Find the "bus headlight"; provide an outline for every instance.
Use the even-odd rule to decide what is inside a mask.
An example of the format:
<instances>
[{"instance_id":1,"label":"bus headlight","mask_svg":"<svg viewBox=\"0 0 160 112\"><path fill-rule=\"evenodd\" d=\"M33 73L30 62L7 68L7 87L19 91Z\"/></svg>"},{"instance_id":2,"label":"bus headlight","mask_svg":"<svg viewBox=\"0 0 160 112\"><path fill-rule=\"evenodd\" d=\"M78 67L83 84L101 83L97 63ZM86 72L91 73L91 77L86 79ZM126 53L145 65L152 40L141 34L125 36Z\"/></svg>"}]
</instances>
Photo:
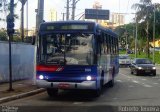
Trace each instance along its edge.
<instances>
[{"instance_id":1,"label":"bus headlight","mask_svg":"<svg viewBox=\"0 0 160 112\"><path fill-rule=\"evenodd\" d=\"M39 79L42 80L44 79L44 76L43 75L39 75Z\"/></svg>"},{"instance_id":2,"label":"bus headlight","mask_svg":"<svg viewBox=\"0 0 160 112\"><path fill-rule=\"evenodd\" d=\"M156 68L157 67L153 67L151 68L155 70Z\"/></svg>"},{"instance_id":3,"label":"bus headlight","mask_svg":"<svg viewBox=\"0 0 160 112\"><path fill-rule=\"evenodd\" d=\"M92 77L91 76L87 76L86 79L87 81L91 81L92 79Z\"/></svg>"},{"instance_id":4,"label":"bus headlight","mask_svg":"<svg viewBox=\"0 0 160 112\"><path fill-rule=\"evenodd\" d=\"M141 68L143 67L138 67L139 70L143 69Z\"/></svg>"}]
</instances>

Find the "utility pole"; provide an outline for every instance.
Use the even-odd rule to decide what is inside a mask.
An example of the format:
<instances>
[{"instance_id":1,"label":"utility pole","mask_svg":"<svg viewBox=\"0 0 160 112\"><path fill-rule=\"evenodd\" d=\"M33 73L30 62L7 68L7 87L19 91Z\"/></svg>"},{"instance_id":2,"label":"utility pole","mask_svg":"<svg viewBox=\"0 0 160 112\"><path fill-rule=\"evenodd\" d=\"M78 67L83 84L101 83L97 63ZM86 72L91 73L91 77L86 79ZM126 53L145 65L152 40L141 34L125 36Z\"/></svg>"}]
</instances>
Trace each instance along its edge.
<instances>
[{"instance_id":1,"label":"utility pole","mask_svg":"<svg viewBox=\"0 0 160 112\"><path fill-rule=\"evenodd\" d=\"M156 19L155 14L156 16L155 11L155 3L154 6L154 15L153 28L153 63L155 63L155 23Z\"/></svg>"},{"instance_id":2,"label":"utility pole","mask_svg":"<svg viewBox=\"0 0 160 112\"><path fill-rule=\"evenodd\" d=\"M126 41L126 55L128 52L127 53L128 49L128 32L126 30L125 33L126 39L125 37Z\"/></svg>"},{"instance_id":3,"label":"utility pole","mask_svg":"<svg viewBox=\"0 0 160 112\"><path fill-rule=\"evenodd\" d=\"M147 58L151 57L150 56L150 53L149 46L150 48L149 43L149 16L148 18L149 14L149 10L147 8L147 15L146 20L147 18L146 30L145 28L146 32L147 44ZM148 5L147 7L149 7Z\"/></svg>"},{"instance_id":4,"label":"utility pole","mask_svg":"<svg viewBox=\"0 0 160 112\"><path fill-rule=\"evenodd\" d=\"M75 20L75 13L76 5L79 0L75 1L77 0L73 0L72 3L72 20Z\"/></svg>"},{"instance_id":5,"label":"utility pole","mask_svg":"<svg viewBox=\"0 0 160 112\"><path fill-rule=\"evenodd\" d=\"M8 16L7 17L7 33L9 37L9 87L8 91L13 91L12 84L12 57L11 53L12 55L11 48L11 42L13 37L14 29L14 0L10 0L10 12Z\"/></svg>"},{"instance_id":6,"label":"utility pole","mask_svg":"<svg viewBox=\"0 0 160 112\"><path fill-rule=\"evenodd\" d=\"M65 13L61 13L63 18L62 19L64 22L65 18Z\"/></svg>"},{"instance_id":7,"label":"utility pole","mask_svg":"<svg viewBox=\"0 0 160 112\"><path fill-rule=\"evenodd\" d=\"M70 9L69 4L70 0L67 0L66 9L66 20L69 20L69 7Z\"/></svg>"},{"instance_id":8,"label":"utility pole","mask_svg":"<svg viewBox=\"0 0 160 112\"><path fill-rule=\"evenodd\" d=\"M146 30L147 36L147 58L151 57L150 56L149 45L149 30L148 32L149 28L149 21L147 19L147 26Z\"/></svg>"},{"instance_id":9,"label":"utility pole","mask_svg":"<svg viewBox=\"0 0 160 112\"><path fill-rule=\"evenodd\" d=\"M24 41L24 6L27 0L20 0L21 4L22 4L21 13L21 37L23 43Z\"/></svg>"},{"instance_id":10,"label":"utility pole","mask_svg":"<svg viewBox=\"0 0 160 112\"><path fill-rule=\"evenodd\" d=\"M24 42L24 7L23 0L21 0L22 7L21 10L21 28L20 26L21 36L22 42Z\"/></svg>"},{"instance_id":11,"label":"utility pole","mask_svg":"<svg viewBox=\"0 0 160 112\"><path fill-rule=\"evenodd\" d=\"M37 12L36 19L36 31L38 31L40 24L43 23L44 7L44 0L38 0L38 9L35 11Z\"/></svg>"},{"instance_id":12,"label":"utility pole","mask_svg":"<svg viewBox=\"0 0 160 112\"><path fill-rule=\"evenodd\" d=\"M27 35L28 37L28 0L27 0L26 7L26 25Z\"/></svg>"},{"instance_id":13,"label":"utility pole","mask_svg":"<svg viewBox=\"0 0 160 112\"><path fill-rule=\"evenodd\" d=\"M138 25L137 16L135 17L136 25L136 29L135 42L135 58L137 58L137 43L138 31Z\"/></svg>"},{"instance_id":14,"label":"utility pole","mask_svg":"<svg viewBox=\"0 0 160 112\"><path fill-rule=\"evenodd\" d=\"M53 21L53 14L52 10L50 11L51 17L51 21Z\"/></svg>"},{"instance_id":15,"label":"utility pole","mask_svg":"<svg viewBox=\"0 0 160 112\"><path fill-rule=\"evenodd\" d=\"M77 1L73 0L72 5L72 20L76 19L75 18L75 4L76 6L75 2Z\"/></svg>"}]
</instances>

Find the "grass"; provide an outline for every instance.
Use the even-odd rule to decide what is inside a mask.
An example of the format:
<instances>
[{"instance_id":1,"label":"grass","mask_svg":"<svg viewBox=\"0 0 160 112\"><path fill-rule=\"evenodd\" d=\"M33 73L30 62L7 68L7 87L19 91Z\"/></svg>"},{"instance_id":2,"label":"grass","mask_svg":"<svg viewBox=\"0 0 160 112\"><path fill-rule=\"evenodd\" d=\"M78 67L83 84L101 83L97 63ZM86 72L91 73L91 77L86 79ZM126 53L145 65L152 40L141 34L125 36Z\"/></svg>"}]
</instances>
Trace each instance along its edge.
<instances>
[{"instance_id":1,"label":"grass","mask_svg":"<svg viewBox=\"0 0 160 112\"><path fill-rule=\"evenodd\" d=\"M156 64L160 64L160 51L155 51L155 62ZM147 58L147 57L146 53L142 52L139 53L141 54L137 53L137 58ZM119 54L126 54L126 51L124 49L123 51L119 51ZM135 54L128 54L132 59L135 58ZM153 60L153 54L151 52L150 55L149 59L152 60Z\"/></svg>"}]
</instances>

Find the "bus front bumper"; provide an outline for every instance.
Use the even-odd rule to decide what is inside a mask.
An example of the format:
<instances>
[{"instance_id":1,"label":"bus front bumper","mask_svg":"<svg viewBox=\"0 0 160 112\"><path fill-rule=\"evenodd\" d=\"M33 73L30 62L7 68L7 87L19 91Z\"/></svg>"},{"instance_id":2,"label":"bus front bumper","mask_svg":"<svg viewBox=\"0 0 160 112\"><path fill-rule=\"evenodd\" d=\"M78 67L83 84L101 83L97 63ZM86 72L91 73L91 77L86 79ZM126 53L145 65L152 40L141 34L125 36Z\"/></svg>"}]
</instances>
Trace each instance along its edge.
<instances>
[{"instance_id":1,"label":"bus front bumper","mask_svg":"<svg viewBox=\"0 0 160 112\"><path fill-rule=\"evenodd\" d=\"M96 82L97 81L84 81L80 83L72 82L49 82L45 80L36 80L36 85L41 88L51 88L66 89L97 89Z\"/></svg>"}]
</instances>

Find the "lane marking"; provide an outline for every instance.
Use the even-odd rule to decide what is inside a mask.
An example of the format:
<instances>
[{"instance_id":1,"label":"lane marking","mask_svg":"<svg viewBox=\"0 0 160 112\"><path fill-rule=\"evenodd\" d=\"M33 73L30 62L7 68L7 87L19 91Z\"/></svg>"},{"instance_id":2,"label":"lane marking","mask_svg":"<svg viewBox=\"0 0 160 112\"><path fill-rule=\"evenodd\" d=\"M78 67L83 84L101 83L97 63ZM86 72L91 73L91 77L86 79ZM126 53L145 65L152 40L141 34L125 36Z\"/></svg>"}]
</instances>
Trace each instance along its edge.
<instances>
[{"instance_id":1,"label":"lane marking","mask_svg":"<svg viewBox=\"0 0 160 112\"><path fill-rule=\"evenodd\" d=\"M119 74L122 75L128 78L133 78L131 77L123 74Z\"/></svg>"},{"instance_id":2,"label":"lane marking","mask_svg":"<svg viewBox=\"0 0 160 112\"><path fill-rule=\"evenodd\" d=\"M160 83L154 83L152 84L158 85Z\"/></svg>"},{"instance_id":3,"label":"lane marking","mask_svg":"<svg viewBox=\"0 0 160 112\"><path fill-rule=\"evenodd\" d=\"M82 102L73 102L73 104L77 105L82 104L84 103Z\"/></svg>"},{"instance_id":4,"label":"lane marking","mask_svg":"<svg viewBox=\"0 0 160 112\"><path fill-rule=\"evenodd\" d=\"M122 80L115 80L118 82L122 82Z\"/></svg>"},{"instance_id":5,"label":"lane marking","mask_svg":"<svg viewBox=\"0 0 160 112\"><path fill-rule=\"evenodd\" d=\"M135 86L131 85L128 87L132 88Z\"/></svg>"},{"instance_id":6,"label":"lane marking","mask_svg":"<svg viewBox=\"0 0 160 112\"><path fill-rule=\"evenodd\" d=\"M160 77L157 76L155 77L151 77L154 79L158 79Z\"/></svg>"},{"instance_id":7,"label":"lane marking","mask_svg":"<svg viewBox=\"0 0 160 112\"><path fill-rule=\"evenodd\" d=\"M145 87L151 87L153 86L143 83L141 83L135 80L133 80L131 81L137 84L141 85Z\"/></svg>"},{"instance_id":8,"label":"lane marking","mask_svg":"<svg viewBox=\"0 0 160 112\"><path fill-rule=\"evenodd\" d=\"M123 74L119 74L128 78L128 80L130 80L134 83L138 84L142 86L146 87L150 88L148 87L153 87L153 86L146 84L142 82L142 83L136 80L133 79L137 77L131 77ZM144 78L138 80L146 81L148 80ZM159 83L154 83L152 84L157 85ZM128 86L131 88L132 87L135 87L131 85L132 86ZM154 76L153 78L155 78ZM160 79L159 80L160 82Z\"/></svg>"},{"instance_id":9,"label":"lane marking","mask_svg":"<svg viewBox=\"0 0 160 112\"><path fill-rule=\"evenodd\" d=\"M132 82L139 84L139 82L135 80L132 80Z\"/></svg>"},{"instance_id":10,"label":"lane marking","mask_svg":"<svg viewBox=\"0 0 160 112\"><path fill-rule=\"evenodd\" d=\"M115 98L117 97L113 98L113 100L118 100L120 98Z\"/></svg>"},{"instance_id":11,"label":"lane marking","mask_svg":"<svg viewBox=\"0 0 160 112\"><path fill-rule=\"evenodd\" d=\"M153 87L150 85L143 85L146 87Z\"/></svg>"}]
</instances>

